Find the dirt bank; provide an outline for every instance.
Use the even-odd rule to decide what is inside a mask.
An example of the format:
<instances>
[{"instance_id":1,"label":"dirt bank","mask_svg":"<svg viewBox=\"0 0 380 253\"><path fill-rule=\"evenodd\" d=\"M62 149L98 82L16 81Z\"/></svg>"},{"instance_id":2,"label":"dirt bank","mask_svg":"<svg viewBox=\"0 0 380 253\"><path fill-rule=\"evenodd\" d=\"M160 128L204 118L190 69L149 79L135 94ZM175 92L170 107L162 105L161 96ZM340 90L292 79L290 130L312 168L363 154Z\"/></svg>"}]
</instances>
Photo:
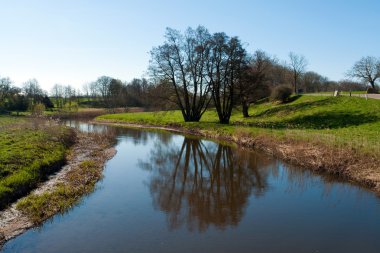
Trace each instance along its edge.
<instances>
[{"instance_id":1,"label":"dirt bank","mask_svg":"<svg viewBox=\"0 0 380 253\"><path fill-rule=\"evenodd\" d=\"M43 183L28 196L32 195L36 196L51 192L59 185L67 184L70 179L70 174L76 171L81 172L81 164L85 161L93 161L97 170L101 171L104 167L105 162L115 155L116 151L111 145L110 139L105 138L98 134L89 134L79 133L76 144L71 149L67 157L67 164L57 173L49 177L49 180ZM37 225L37 223L31 219L30 215L19 210L17 206L27 196L13 204L8 208L0 212L0 248L8 240ZM50 218L55 213L59 211L58 209L57 211L49 213L41 217L41 221Z\"/></svg>"},{"instance_id":2,"label":"dirt bank","mask_svg":"<svg viewBox=\"0 0 380 253\"><path fill-rule=\"evenodd\" d=\"M281 140L269 135L263 135L253 136L249 133L242 131L237 131L237 133L232 135L222 135L212 130L197 129L197 128L190 129L174 126L167 127L126 123L102 122L95 121L94 123L99 124L149 129L157 129L201 136L203 137L217 139L236 143L240 146L249 148L262 150L278 158L295 165L321 173L326 173L338 176L345 180L365 187L380 195L380 162L379 158L368 155L366 156L349 149L331 147L317 141L313 142L290 139Z\"/></svg>"}]
</instances>

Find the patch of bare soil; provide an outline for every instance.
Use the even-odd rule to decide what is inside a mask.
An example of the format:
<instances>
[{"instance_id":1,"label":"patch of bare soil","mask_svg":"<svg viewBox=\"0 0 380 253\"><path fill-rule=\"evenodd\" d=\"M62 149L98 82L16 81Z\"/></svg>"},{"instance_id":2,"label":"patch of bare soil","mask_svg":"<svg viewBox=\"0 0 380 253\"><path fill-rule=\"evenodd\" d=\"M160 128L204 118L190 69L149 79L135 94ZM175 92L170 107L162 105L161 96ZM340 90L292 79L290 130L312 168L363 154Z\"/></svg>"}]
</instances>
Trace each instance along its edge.
<instances>
[{"instance_id":1,"label":"patch of bare soil","mask_svg":"<svg viewBox=\"0 0 380 253\"><path fill-rule=\"evenodd\" d=\"M67 163L60 171L55 174L50 176L50 178L31 193L39 195L53 190L58 184L63 183L68 180L67 176L69 172L80 169L80 165L83 161L90 160L96 162L99 168L103 170L105 162L111 158L116 154L116 150L110 147L111 145L110 141L98 134L91 134L79 133L76 144L73 145L67 157ZM27 215L19 211L16 207L19 200L8 208L0 212L0 248L7 240L11 239L27 230L37 225L31 221Z\"/></svg>"}]
</instances>

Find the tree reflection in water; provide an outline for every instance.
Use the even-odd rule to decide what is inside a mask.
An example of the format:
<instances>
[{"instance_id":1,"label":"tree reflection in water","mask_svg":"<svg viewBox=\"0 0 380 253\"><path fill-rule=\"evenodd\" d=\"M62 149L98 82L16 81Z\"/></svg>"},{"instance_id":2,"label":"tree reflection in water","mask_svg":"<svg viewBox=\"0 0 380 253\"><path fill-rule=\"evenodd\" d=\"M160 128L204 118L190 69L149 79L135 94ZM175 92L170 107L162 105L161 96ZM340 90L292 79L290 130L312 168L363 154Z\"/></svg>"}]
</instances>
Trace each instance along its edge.
<instances>
[{"instance_id":1,"label":"tree reflection in water","mask_svg":"<svg viewBox=\"0 0 380 253\"><path fill-rule=\"evenodd\" d=\"M185 137L181 148L172 143L168 144L156 143L148 162L141 162L139 166L152 172L149 185L155 208L164 211L167 215L169 226L172 230L178 228L185 224L189 230L205 231L211 224L220 229L230 226L236 226L244 215L244 211L249 197L252 193L259 197L266 190L268 173L267 167L272 161L266 157L252 152L236 149L216 143Z\"/></svg>"}]
</instances>

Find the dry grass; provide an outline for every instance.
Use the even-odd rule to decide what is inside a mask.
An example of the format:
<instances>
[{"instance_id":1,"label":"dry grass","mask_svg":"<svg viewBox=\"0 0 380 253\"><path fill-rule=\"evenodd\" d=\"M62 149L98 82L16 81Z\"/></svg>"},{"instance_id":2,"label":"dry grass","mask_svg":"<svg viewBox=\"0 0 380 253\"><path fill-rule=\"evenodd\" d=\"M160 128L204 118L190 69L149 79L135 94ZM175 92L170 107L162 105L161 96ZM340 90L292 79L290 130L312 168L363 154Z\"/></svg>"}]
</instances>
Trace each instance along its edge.
<instances>
[{"instance_id":1,"label":"dry grass","mask_svg":"<svg viewBox=\"0 0 380 253\"><path fill-rule=\"evenodd\" d=\"M358 152L359 149L366 145L363 139L363 143L358 143L354 142L350 143L344 142L337 137L321 134L314 133L313 135L307 134L300 136L298 132L296 137L292 131L286 132L281 137L267 134L253 134L246 129L239 129L233 134L228 136L227 138L237 143L242 146L261 149L291 163L314 171L338 176L351 181L355 182L372 189L376 192L380 194L380 157L375 153L369 153ZM219 135L219 138L226 138L227 135ZM370 147L375 145L371 142Z\"/></svg>"}]
</instances>

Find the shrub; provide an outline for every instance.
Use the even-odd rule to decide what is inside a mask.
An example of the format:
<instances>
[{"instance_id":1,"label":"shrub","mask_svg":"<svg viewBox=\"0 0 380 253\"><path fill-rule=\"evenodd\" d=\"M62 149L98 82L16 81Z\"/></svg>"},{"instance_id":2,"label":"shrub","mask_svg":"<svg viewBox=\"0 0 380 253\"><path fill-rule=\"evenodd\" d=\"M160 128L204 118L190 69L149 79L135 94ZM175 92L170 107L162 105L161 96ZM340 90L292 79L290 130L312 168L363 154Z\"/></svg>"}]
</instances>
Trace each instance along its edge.
<instances>
[{"instance_id":1,"label":"shrub","mask_svg":"<svg viewBox=\"0 0 380 253\"><path fill-rule=\"evenodd\" d=\"M378 94L379 93L378 89L370 87L367 89L367 94Z\"/></svg>"},{"instance_id":2,"label":"shrub","mask_svg":"<svg viewBox=\"0 0 380 253\"><path fill-rule=\"evenodd\" d=\"M38 117L42 116L45 110L45 105L41 103L36 103L38 104L33 105L32 110L31 109L32 116Z\"/></svg>"},{"instance_id":3,"label":"shrub","mask_svg":"<svg viewBox=\"0 0 380 253\"><path fill-rule=\"evenodd\" d=\"M282 85L275 87L272 91L271 95L271 99L277 101L285 102L292 94L292 88L286 85Z\"/></svg>"}]
</instances>

